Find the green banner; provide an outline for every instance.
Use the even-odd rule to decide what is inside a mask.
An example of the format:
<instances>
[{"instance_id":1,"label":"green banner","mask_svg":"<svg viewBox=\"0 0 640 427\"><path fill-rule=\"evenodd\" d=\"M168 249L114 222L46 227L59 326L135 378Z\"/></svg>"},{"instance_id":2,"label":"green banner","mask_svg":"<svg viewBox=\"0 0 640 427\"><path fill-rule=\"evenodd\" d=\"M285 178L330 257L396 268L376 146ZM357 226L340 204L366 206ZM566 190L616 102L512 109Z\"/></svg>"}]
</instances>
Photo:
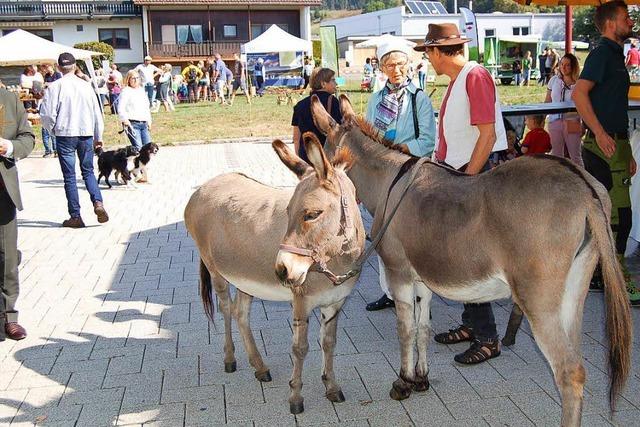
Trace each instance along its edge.
<instances>
[{"instance_id":1,"label":"green banner","mask_svg":"<svg viewBox=\"0 0 640 427\"><path fill-rule=\"evenodd\" d=\"M327 68L334 70L338 76L340 75L338 61L338 49L336 33L336 26L321 26L320 29L321 51L321 66Z\"/></svg>"}]
</instances>

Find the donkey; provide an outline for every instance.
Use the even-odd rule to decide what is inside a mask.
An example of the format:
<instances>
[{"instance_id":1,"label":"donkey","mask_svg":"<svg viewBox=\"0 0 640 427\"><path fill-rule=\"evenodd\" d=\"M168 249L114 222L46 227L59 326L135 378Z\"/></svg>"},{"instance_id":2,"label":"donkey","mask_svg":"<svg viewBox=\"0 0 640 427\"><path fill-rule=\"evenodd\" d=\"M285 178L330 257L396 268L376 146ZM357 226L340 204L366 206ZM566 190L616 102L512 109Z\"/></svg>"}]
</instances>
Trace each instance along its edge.
<instances>
[{"instance_id":1,"label":"donkey","mask_svg":"<svg viewBox=\"0 0 640 427\"><path fill-rule=\"evenodd\" d=\"M270 373L257 348L250 327L250 310L253 297L274 301L291 301L293 306L293 354L294 366L291 381L290 411L296 415L304 410L301 379L303 363L308 350L307 332L309 315L314 308L321 307L321 343L323 354L322 379L326 388L326 397L333 402L343 402L345 398L335 378L333 363L338 314L355 284L357 277L348 280L341 286L335 286L325 275L296 269L296 278L288 278L282 262L277 277L274 273L274 265L279 254L279 244L287 232L294 229L300 232L299 238L290 243L315 248L314 254L325 262L328 268L340 270L353 263L363 250L365 233L355 197L355 189L344 172L351 162L346 150L334 158L333 164L328 163L320 144L314 142L306 146L312 166L301 160L277 139L272 145L280 158L301 180L294 191L269 187L239 173L221 175L207 182L193 194L185 209L185 224L200 252L200 291L205 313L213 321L214 308L212 288L215 290L224 319L225 329L224 362L225 372L235 372L236 364L231 329L232 316L236 321L251 365L258 381L271 382ZM229 288L230 283L237 288L236 298L232 303Z\"/></svg>"},{"instance_id":2,"label":"donkey","mask_svg":"<svg viewBox=\"0 0 640 427\"><path fill-rule=\"evenodd\" d=\"M421 315L416 326L414 319L414 282L422 281L428 289L450 299L466 302L482 302L511 297L528 318L537 344L550 365L563 402L561 424L567 427L580 425L585 375L581 353L581 335L583 308L592 272L599 259L605 276L606 329L609 341L610 405L612 411L630 372L631 332L630 314L622 271L616 257L615 247L609 223L610 201L606 189L590 175L567 160L549 156L527 157L512 161L483 174L470 176L422 158L398 180L399 172L411 157L379 139L372 126L356 117L348 98L340 96L344 121L340 126L328 115L317 98L312 100L312 112L316 126L328 136L324 147L330 158L337 148L348 148L355 160L348 174L356 187L359 198L373 215L372 236L377 235L393 207L398 206L377 249L385 265L384 275L395 300L401 355L400 377L393 383L390 396L397 400L408 398L413 388L424 389L429 387L426 351L429 324L429 297L419 301ZM414 367L414 347L417 329L418 359Z\"/></svg>"}]
</instances>

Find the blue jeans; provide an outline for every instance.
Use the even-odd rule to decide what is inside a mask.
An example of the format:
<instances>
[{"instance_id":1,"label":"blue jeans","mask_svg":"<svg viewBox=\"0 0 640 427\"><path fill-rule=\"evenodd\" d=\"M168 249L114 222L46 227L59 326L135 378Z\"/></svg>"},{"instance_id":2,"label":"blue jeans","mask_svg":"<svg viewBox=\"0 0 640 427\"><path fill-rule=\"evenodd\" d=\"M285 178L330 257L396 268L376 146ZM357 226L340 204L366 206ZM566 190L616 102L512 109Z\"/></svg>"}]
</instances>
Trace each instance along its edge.
<instances>
[{"instance_id":1,"label":"blue jeans","mask_svg":"<svg viewBox=\"0 0 640 427\"><path fill-rule=\"evenodd\" d=\"M151 108L154 97L155 86L154 83L146 83L144 87L146 93L149 101L149 105Z\"/></svg>"},{"instance_id":2,"label":"blue jeans","mask_svg":"<svg viewBox=\"0 0 640 427\"><path fill-rule=\"evenodd\" d=\"M109 96L110 102L110 106L112 114L118 114L118 105L120 94L121 93L111 93Z\"/></svg>"},{"instance_id":3,"label":"blue jeans","mask_svg":"<svg viewBox=\"0 0 640 427\"><path fill-rule=\"evenodd\" d=\"M57 151L56 148L56 137L48 132L43 126L42 128L42 138L45 151L45 154L52 154Z\"/></svg>"},{"instance_id":4,"label":"blue jeans","mask_svg":"<svg viewBox=\"0 0 640 427\"><path fill-rule=\"evenodd\" d=\"M521 76L522 77L521 73L513 73L513 75L515 83L516 86L520 86L522 78L521 80Z\"/></svg>"},{"instance_id":5,"label":"blue jeans","mask_svg":"<svg viewBox=\"0 0 640 427\"><path fill-rule=\"evenodd\" d=\"M57 136L57 146L58 156L63 175L65 192L68 204L68 210L71 218L80 217L80 206L78 192L76 183L75 164L75 155L77 154L80 164L81 174L92 203L103 200L94 172L93 165L93 157L94 153L93 144L93 137L71 137Z\"/></svg>"},{"instance_id":6,"label":"blue jeans","mask_svg":"<svg viewBox=\"0 0 640 427\"><path fill-rule=\"evenodd\" d=\"M131 126L130 131L127 131L127 135L132 145L140 150L142 146L147 144L151 142L151 138L147 123L145 122L131 121Z\"/></svg>"}]
</instances>

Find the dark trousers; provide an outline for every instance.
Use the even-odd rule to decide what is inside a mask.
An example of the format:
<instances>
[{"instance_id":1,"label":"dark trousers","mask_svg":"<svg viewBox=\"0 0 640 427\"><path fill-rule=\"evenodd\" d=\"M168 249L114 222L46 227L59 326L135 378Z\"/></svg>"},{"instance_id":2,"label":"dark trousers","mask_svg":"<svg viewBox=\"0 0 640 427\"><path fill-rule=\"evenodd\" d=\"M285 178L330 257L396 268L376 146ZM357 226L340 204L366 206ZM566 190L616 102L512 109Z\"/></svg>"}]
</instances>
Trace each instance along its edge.
<instances>
[{"instance_id":1,"label":"dark trousers","mask_svg":"<svg viewBox=\"0 0 640 427\"><path fill-rule=\"evenodd\" d=\"M462 324L467 327L473 330L475 338L483 342L497 338L497 333L494 315L490 303L486 302L477 304L473 303L464 304L464 310L462 314Z\"/></svg>"},{"instance_id":2,"label":"dark trousers","mask_svg":"<svg viewBox=\"0 0 640 427\"><path fill-rule=\"evenodd\" d=\"M81 174L92 203L98 201L102 202L102 196L94 173L93 160L94 151L93 146L93 137L73 137L57 136L58 158L61 166L64 182L65 192L68 204L68 210L71 218L80 217L80 207L78 191L76 182L75 163L76 152L80 163Z\"/></svg>"},{"instance_id":3,"label":"dark trousers","mask_svg":"<svg viewBox=\"0 0 640 427\"><path fill-rule=\"evenodd\" d=\"M462 314L462 324L467 327L473 330L475 338L482 342L495 339L497 338L497 333L494 315L490 303L470 303L464 304L464 310ZM488 161L482 168L481 173L488 171L490 168L490 164ZM467 164L458 169L462 171L466 170Z\"/></svg>"},{"instance_id":4,"label":"dark trousers","mask_svg":"<svg viewBox=\"0 0 640 427\"><path fill-rule=\"evenodd\" d=\"M19 279L18 275L19 255L17 248L17 231L16 208L7 192L2 188L0 191L0 287L1 294L0 303L0 324L4 319L3 313L6 313L6 321L11 322L18 322L18 313L15 306L19 293ZM4 325L1 330L4 332Z\"/></svg>"}]
</instances>

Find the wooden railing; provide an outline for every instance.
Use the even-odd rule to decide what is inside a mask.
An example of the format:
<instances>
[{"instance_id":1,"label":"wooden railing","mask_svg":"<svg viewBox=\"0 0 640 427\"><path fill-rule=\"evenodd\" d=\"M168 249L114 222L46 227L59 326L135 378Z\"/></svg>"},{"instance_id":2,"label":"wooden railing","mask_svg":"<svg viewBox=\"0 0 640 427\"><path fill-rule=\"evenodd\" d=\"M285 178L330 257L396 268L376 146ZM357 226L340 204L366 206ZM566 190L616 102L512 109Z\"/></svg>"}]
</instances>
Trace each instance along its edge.
<instances>
[{"instance_id":1,"label":"wooden railing","mask_svg":"<svg viewBox=\"0 0 640 427\"><path fill-rule=\"evenodd\" d=\"M211 56L216 53L220 53L224 57L229 57L236 53L240 54L240 47L244 42L208 42L180 44L164 44L160 42L149 43L149 56L161 58L174 58L197 57L206 57Z\"/></svg>"},{"instance_id":2,"label":"wooden railing","mask_svg":"<svg viewBox=\"0 0 640 427\"><path fill-rule=\"evenodd\" d=\"M24 1L14 2L0 1L0 20L10 20L18 18L30 18L34 19L61 18L99 17L120 16L141 16L141 7L134 4L133 1L63 1L59 2L53 1L40 2Z\"/></svg>"}]
</instances>

